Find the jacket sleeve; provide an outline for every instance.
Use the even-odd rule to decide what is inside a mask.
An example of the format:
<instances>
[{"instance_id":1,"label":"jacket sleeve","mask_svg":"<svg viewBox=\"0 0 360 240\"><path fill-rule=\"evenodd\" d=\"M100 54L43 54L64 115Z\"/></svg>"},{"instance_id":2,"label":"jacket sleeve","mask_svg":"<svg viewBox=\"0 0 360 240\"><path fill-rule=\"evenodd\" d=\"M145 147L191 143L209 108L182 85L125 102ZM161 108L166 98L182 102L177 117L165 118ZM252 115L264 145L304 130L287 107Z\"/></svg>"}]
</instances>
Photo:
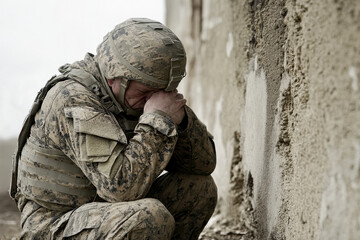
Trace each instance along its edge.
<instances>
[{"instance_id":1,"label":"jacket sleeve","mask_svg":"<svg viewBox=\"0 0 360 240\"><path fill-rule=\"evenodd\" d=\"M207 130L205 125L199 120L195 114L189 107L185 106L185 110L187 119L187 126L183 131L179 129L179 137L171 160L168 165L166 169L171 172L178 171L186 173L203 175L207 175L211 174L214 170L216 165L216 159L215 146L211 134Z\"/></svg>"},{"instance_id":2,"label":"jacket sleeve","mask_svg":"<svg viewBox=\"0 0 360 240\"><path fill-rule=\"evenodd\" d=\"M143 198L149 190L153 182L165 168L170 160L175 147L178 136L176 126L169 117L161 113L157 112L148 113L141 116L138 124L135 129L135 136L127 142L125 135L113 115L101 108L101 104L92 99L82 96L75 96L62 107L58 108L55 113L58 123L59 134L52 135L54 141L66 155L70 157L83 172L95 187L99 196L105 200L110 202L127 201Z\"/></svg>"}]
</instances>

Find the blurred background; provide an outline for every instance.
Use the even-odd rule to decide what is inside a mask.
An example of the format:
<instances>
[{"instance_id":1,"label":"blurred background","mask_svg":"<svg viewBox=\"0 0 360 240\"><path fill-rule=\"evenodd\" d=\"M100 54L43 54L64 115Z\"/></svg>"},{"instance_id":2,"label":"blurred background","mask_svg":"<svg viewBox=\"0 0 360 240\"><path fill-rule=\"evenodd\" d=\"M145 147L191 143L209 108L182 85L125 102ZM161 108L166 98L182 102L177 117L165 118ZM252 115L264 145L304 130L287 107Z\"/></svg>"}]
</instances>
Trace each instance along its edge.
<instances>
[{"instance_id":1,"label":"blurred background","mask_svg":"<svg viewBox=\"0 0 360 240\"><path fill-rule=\"evenodd\" d=\"M101 1L89 0L69 1L71 0L57 1L36 0L32 1L20 0L0 0L0 28L1 32L0 45L1 56L0 63L0 112L1 116L0 133L0 139L8 139L17 135L27 112L38 91L50 77L57 73L58 67L65 63L70 63L82 59L87 52L95 53L97 45L102 42L102 37L117 24L131 17L147 17L163 22L165 17L165 5L164 0L147 1L143 0L123 1L109 0Z\"/></svg>"}]
</instances>

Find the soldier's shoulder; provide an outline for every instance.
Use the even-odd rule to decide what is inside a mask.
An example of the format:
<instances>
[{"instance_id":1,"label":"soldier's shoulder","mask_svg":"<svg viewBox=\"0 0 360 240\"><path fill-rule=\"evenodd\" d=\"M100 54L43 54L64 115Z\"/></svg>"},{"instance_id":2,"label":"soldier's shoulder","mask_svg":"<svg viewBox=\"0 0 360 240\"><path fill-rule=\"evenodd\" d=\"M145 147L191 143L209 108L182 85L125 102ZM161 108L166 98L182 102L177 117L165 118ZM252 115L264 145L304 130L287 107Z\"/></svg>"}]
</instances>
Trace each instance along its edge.
<instances>
[{"instance_id":1,"label":"soldier's shoulder","mask_svg":"<svg viewBox=\"0 0 360 240\"><path fill-rule=\"evenodd\" d=\"M91 91L81 84L75 81L71 80L66 80L58 83L49 90L46 97L48 101L66 101L70 98L74 98L82 96L85 97L89 98L90 97L94 97L91 95L94 95Z\"/></svg>"},{"instance_id":2,"label":"soldier's shoulder","mask_svg":"<svg viewBox=\"0 0 360 240\"><path fill-rule=\"evenodd\" d=\"M63 81L62 81L56 84L51 90L52 91L55 93L59 94L59 93L67 95L89 94L92 94L92 92L84 86L78 82L70 79L67 80Z\"/></svg>"},{"instance_id":3,"label":"soldier's shoulder","mask_svg":"<svg viewBox=\"0 0 360 240\"><path fill-rule=\"evenodd\" d=\"M47 105L49 107L54 109L63 108L70 105L86 105L90 104L101 105L100 101L97 98L95 94L91 92L91 91L81 84L75 81L71 80L66 80L56 84L55 86L51 88L46 97L43 104Z\"/></svg>"}]
</instances>

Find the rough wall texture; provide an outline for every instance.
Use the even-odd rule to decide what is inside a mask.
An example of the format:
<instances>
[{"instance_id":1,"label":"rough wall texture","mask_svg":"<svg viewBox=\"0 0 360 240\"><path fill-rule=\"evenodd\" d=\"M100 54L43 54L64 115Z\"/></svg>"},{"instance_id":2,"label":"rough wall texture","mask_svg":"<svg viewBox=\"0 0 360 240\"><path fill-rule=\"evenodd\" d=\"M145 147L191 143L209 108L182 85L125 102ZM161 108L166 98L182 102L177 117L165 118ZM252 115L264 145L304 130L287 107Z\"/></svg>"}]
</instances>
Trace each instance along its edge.
<instances>
[{"instance_id":1,"label":"rough wall texture","mask_svg":"<svg viewBox=\"0 0 360 240\"><path fill-rule=\"evenodd\" d=\"M167 0L167 24L183 41L188 53L188 75L181 88L189 102L214 135L217 147L218 165L214 177L219 187L219 208L222 218L229 218L240 229L248 229L259 239L358 239L360 232L360 94L359 86L360 62L360 1L334 0L311 1L307 0L243 0L239 1L195 0Z\"/></svg>"}]
</instances>

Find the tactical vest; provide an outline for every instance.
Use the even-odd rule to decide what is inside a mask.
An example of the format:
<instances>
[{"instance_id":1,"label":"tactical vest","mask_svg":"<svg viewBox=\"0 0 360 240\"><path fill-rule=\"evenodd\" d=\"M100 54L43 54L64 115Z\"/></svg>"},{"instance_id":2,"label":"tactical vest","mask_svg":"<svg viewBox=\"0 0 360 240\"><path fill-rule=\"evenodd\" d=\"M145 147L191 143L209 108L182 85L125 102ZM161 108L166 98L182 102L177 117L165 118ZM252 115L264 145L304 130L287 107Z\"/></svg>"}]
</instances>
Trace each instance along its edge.
<instances>
[{"instance_id":1,"label":"tactical vest","mask_svg":"<svg viewBox=\"0 0 360 240\"><path fill-rule=\"evenodd\" d=\"M18 190L18 179L21 192L26 198L30 199L47 208L54 210L65 210L74 208L93 201L96 197L96 189L72 160L67 157L62 151L54 149L45 149L32 142L30 137L30 129L34 122L35 115L41 107L43 101L48 91L59 82L71 79L83 85L99 97L101 102L106 108L114 111L112 101L100 83L90 74L80 69L71 69L67 66L69 71L65 71L62 75L56 76L49 80L45 86L38 94L29 114L26 119L18 139L18 145L13 160L13 166L10 193L11 197L16 199L16 194ZM138 121L136 120L127 120L127 116L121 115L120 125L124 131L128 139L133 136L133 131ZM119 112L116 108L115 112Z\"/></svg>"},{"instance_id":2,"label":"tactical vest","mask_svg":"<svg viewBox=\"0 0 360 240\"><path fill-rule=\"evenodd\" d=\"M93 201L96 196L96 190L80 169L65 155L61 151L54 149L48 149L42 148L28 139L22 150L21 159L18 163L18 174L21 192L27 199L30 199L49 209L60 211L68 210L80 206L85 203Z\"/></svg>"}]
</instances>

